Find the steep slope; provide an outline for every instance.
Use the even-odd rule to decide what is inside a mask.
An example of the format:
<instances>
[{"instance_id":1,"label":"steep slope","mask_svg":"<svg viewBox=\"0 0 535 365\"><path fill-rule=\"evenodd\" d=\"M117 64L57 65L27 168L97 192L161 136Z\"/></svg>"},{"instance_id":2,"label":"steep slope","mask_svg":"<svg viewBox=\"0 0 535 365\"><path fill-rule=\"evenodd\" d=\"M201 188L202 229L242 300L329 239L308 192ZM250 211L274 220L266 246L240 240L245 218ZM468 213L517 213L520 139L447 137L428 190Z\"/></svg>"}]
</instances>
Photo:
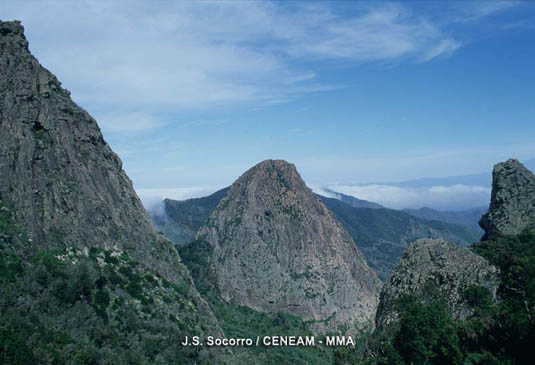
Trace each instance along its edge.
<instances>
[{"instance_id":1,"label":"steep slope","mask_svg":"<svg viewBox=\"0 0 535 365\"><path fill-rule=\"evenodd\" d=\"M533 346L535 339L535 322L533 316L535 308L535 230L529 229L532 219L533 175L515 159L494 166L492 199L489 212L482 220L482 225L487 231L482 241L471 246L470 251L442 241L432 240L420 240L410 245L400 262L383 288L376 318L377 330L368 343L369 349L364 356L355 355L355 362L362 362L365 357L377 359L377 363L450 363L528 364L532 362Z\"/></svg>"},{"instance_id":2,"label":"steep slope","mask_svg":"<svg viewBox=\"0 0 535 365\"><path fill-rule=\"evenodd\" d=\"M0 22L0 209L3 215L0 234L1 266L9 273L16 261L16 276L4 276L1 285L2 324L6 318L19 319L1 328L3 342L18 336L17 343L30 343L35 359L45 358L60 362L62 356L75 356L68 351L83 351L88 361L127 361L120 356L130 353L142 363L178 359L185 353L198 358L197 350L181 350L177 339L190 332L222 334L220 329L208 306L197 292L187 270L173 245L155 231L116 155L105 142L95 120L71 100L68 91L62 88L60 82L31 55L21 24L16 22ZM151 346L160 348L158 353L147 349ZM15 359L24 349L12 355Z\"/></svg>"},{"instance_id":3,"label":"steep slope","mask_svg":"<svg viewBox=\"0 0 535 365\"><path fill-rule=\"evenodd\" d=\"M377 272L380 280L386 280L391 269L400 258L405 246L416 239L428 237L435 238L442 238L460 245L465 246L478 240L480 236L480 231L470 227L420 219L401 212L384 208L372 208L356 208L338 200L317 195L351 235L359 248L372 268ZM196 232L208 218L217 204L229 189L225 188L207 197L190 199L183 201L165 200L165 216L152 215L153 220L158 229L163 233L174 243L180 246L192 241Z\"/></svg>"},{"instance_id":4,"label":"steep slope","mask_svg":"<svg viewBox=\"0 0 535 365\"><path fill-rule=\"evenodd\" d=\"M491 240L502 235L512 235L517 234L527 228L535 226L535 175L517 160L509 159L508 161L496 164L493 168L491 201L488 213L483 216L480 222L480 226L485 230L483 240Z\"/></svg>"},{"instance_id":5,"label":"steep slope","mask_svg":"<svg viewBox=\"0 0 535 365\"><path fill-rule=\"evenodd\" d=\"M219 294L224 300L267 313L286 312L314 322L313 327L320 331L351 332L372 325L380 283L349 235L335 219L325 206L304 183L293 165L284 161L268 160L255 166L243 174L231 187L199 232L194 246L207 249L201 256L210 255L210 267L201 269L212 273Z\"/></svg>"},{"instance_id":6,"label":"steep slope","mask_svg":"<svg viewBox=\"0 0 535 365\"><path fill-rule=\"evenodd\" d=\"M160 231L175 244L181 246L194 240L197 232L205 222L227 192L230 188L224 188L206 197L196 198L179 201L168 199L164 199L164 216L149 212L156 227Z\"/></svg>"},{"instance_id":7,"label":"steep slope","mask_svg":"<svg viewBox=\"0 0 535 365\"><path fill-rule=\"evenodd\" d=\"M398 302L404 295L413 295L421 301L430 301L439 297L447 304L454 319L463 320L469 317L473 312L467 300L467 292L477 287L485 288L495 297L498 284L498 269L491 265L483 258L473 253L469 250L443 240L420 239L409 245L402 258L390 276L381 293L381 297L376 319L377 327L384 328L398 318Z\"/></svg>"},{"instance_id":8,"label":"steep slope","mask_svg":"<svg viewBox=\"0 0 535 365\"><path fill-rule=\"evenodd\" d=\"M334 198L343 202L353 207L358 208L372 208L376 209L385 208L381 205L376 203L361 199L348 195L344 194L331 190L326 190L327 193L331 194Z\"/></svg>"},{"instance_id":9,"label":"steep slope","mask_svg":"<svg viewBox=\"0 0 535 365\"><path fill-rule=\"evenodd\" d=\"M482 207L459 211L441 211L426 207L423 207L419 209L404 209L403 211L409 214L423 219L439 221L447 223L469 226L477 229L478 231L483 232L478 223L482 215L488 211L488 207Z\"/></svg>"},{"instance_id":10,"label":"steep slope","mask_svg":"<svg viewBox=\"0 0 535 365\"><path fill-rule=\"evenodd\" d=\"M437 221L430 221L414 217L401 211L386 209L355 208L335 199L321 197L322 200L335 216L340 221L355 240L373 269L377 272L380 279L386 280L390 272L401 256L408 243L420 238L442 238L456 243L462 246L466 246L476 241L479 237L478 231L470 227L450 224Z\"/></svg>"}]
</instances>

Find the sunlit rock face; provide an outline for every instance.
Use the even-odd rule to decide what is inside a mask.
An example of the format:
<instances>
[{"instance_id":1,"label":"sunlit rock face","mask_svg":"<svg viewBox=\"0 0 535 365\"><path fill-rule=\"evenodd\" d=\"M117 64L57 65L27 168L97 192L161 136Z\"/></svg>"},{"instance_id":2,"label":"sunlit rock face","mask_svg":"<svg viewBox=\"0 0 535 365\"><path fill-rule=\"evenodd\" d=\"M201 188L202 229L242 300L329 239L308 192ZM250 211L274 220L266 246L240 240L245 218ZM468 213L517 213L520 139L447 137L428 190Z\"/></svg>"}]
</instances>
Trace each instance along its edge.
<instances>
[{"instance_id":1,"label":"sunlit rock face","mask_svg":"<svg viewBox=\"0 0 535 365\"><path fill-rule=\"evenodd\" d=\"M444 302L448 307L453 318L457 320L464 320L474 313L465 298L466 290L474 286L482 286L488 289L495 299L498 282L497 269L480 256L467 249L440 239L420 239L410 244L389 278L382 290L376 320L377 328L385 328L399 318L398 308L399 300L405 295L412 295L422 302L427 302L438 299Z\"/></svg>"},{"instance_id":2,"label":"sunlit rock face","mask_svg":"<svg viewBox=\"0 0 535 365\"><path fill-rule=\"evenodd\" d=\"M316 322L314 326L321 331L332 330L353 332L360 328L373 326L373 320L378 301L380 283L350 236L320 200L305 184L294 165L280 160L267 160L255 166L246 172L235 182L197 235L197 239L209 242L212 248L211 263L214 269L220 294L224 300L265 312L287 312Z\"/></svg>"}]
</instances>

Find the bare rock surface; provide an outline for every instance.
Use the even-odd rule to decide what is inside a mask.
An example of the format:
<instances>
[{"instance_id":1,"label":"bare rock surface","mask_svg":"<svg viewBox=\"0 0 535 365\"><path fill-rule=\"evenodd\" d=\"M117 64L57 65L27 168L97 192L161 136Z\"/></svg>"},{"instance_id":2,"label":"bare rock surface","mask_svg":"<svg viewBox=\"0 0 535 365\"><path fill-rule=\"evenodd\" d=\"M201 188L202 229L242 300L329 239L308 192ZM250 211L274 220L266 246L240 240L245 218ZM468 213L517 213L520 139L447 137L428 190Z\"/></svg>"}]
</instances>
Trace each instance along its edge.
<instances>
[{"instance_id":1,"label":"bare rock surface","mask_svg":"<svg viewBox=\"0 0 535 365\"><path fill-rule=\"evenodd\" d=\"M187 290L185 298L195 310L189 311L190 320L215 334L222 333L208 306L196 291L190 276L173 245L155 231L122 166L121 161L105 141L95 120L71 100L69 91L63 88L57 78L40 64L30 53L22 25L18 21L0 22L0 200L14 211L30 237L28 244L43 249L66 245L87 254L91 247L127 253L138 262L155 271L171 282L183 285Z\"/></svg>"},{"instance_id":2,"label":"bare rock surface","mask_svg":"<svg viewBox=\"0 0 535 365\"><path fill-rule=\"evenodd\" d=\"M213 250L211 259L220 295L227 301L265 312L287 312L313 322L313 326L320 331L332 330L354 332L359 328L372 327L381 284L350 236L325 206L304 183L294 165L281 160L267 160L255 166L243 174L231 187L197 235L197 240L208 241Z\"/></svg>"},{"instance_id":3,"label":"bare rock surface","mask_svg":"<svg viewBox=\"0 0 535 365\"><path fill-rule=\"evenodd\" d=\"M517 234L528 228L533 228L535 221L535 175L516 159L509 159L508 161L496 164L493 170L493 177L491 199L489 212L483 216L480 222L480 226L485 230L485 234L481 240L491 240L501 235L512 235Z\"/></svg>"},{"instance_id":4,"label":"bare rock surface","mask_svg":"<svg viewBox=\"0 0 535 365\"><path fill-rule=\"evenodd\" d=\"M434 294L438 294L448 306L454 319L459 320L464 320L472 314L472 310L466 302L464 295L465 291L472 286L482 286L488 289L495 299L498 284L497 269L480 256L467 249L440 239L420 239L410 244L382 290L376 320L377 328L384 328L398 318L397 302L404 295L409 294L424 302L430 300ZM438 293L430 293L430 291L438 291Z\"/></svg>"}]
</instances>

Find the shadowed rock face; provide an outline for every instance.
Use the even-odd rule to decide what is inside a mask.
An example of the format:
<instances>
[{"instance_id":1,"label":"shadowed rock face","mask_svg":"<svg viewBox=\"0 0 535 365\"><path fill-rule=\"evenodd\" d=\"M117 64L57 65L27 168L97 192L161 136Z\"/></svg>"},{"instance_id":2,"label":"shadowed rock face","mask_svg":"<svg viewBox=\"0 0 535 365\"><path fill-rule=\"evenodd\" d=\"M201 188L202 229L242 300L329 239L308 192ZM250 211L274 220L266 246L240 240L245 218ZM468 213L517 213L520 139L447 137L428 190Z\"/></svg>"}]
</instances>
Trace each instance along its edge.
<instances>
[{"instance_id":1,"label":"shadowed rock face","mask_svg":"<svg viewBox=\"0 0 535 365\"><path fill-rule=\"evenodd\" d=\"M246 172L235 182L197 235L197 239L207 241L213 249L211 261L216 275L219 292L223 299L266 312L288 312L309 320L315 320L317 330L335 330L344 329L352 332L357 327L372 325L378 298L380 284L375 274L369 267L351 237L336 220L325 206L305 184L292 164L278 160L267 160L255 166Z\"/></svg>"},{"instance_id":2,"label":"shadowed rock face","mask_svg":"<svg viewBox=\"0 0 535 365\"><path fill-rule=\"evenodd\" d=\"M396 308L398 300L404 295L408 294L415 295L417 299L425 302L431 300L436 296L443 300L449 307L453 318L457 320L463 320L469 317L473 312L464 299L464 292L473 285L486 287L495 298L498 283L497 269L491 265L483 258L466 249L440 239L421 239L410 244L382 290L379 307L377 312L376 323L378 328L384 328L390 323L398 319L399 314Z\"/></svg>"},{"instance_id":3,"label":"shadowed rock face","mask_svg":"<svg viewBox=\"0 0 535 365\"><path fill-rule=\"evenodd\" d=\"M535 176L525 166L515 159L512 159L495 165L493 171L493 178L491 199L489 212L483 216L480 222L480 226L486 231L482 240L491 240L501 235L512 235L517 234L527 228L532 227L535 222Z\"/></svg>"},{"instance_id":4,"label":"shadowed rock face","mask_svg":"<svg viewBox=\"0 0 535 365\"><path fill-rule=\"evenodd\" d=\"M171 281L185 285L188 299L198 310L191 320L221 333L211 312L194 287L191 279L176 250L170 242L156 233L122 166L121 161L104 140L96 121L70 99L70 92L61 87L61 83L32 56L20 22L0 22L0 200L12 209L31 238L28 244L47 249L56 246L70 246L86 253L92 247L128 253L137 261Z\"/></svg>"}]
</instances>

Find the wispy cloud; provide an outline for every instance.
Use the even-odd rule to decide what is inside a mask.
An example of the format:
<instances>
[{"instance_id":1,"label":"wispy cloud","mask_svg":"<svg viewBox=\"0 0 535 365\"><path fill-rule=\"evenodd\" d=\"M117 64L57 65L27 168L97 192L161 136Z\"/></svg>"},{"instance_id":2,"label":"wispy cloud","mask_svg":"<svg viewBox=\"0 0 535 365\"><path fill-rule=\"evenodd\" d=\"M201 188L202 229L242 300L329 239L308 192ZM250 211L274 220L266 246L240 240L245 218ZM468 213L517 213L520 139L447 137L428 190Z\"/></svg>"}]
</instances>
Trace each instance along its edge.
<instances>
[{"instance_id":1,"label":"wispy cloud","mask_svg":"<svg viewBox=\"0 0 535 365\"><path fill-rule=\"evenodd\" d=\"M426 62L441 55L446 55L451 54L461 47L461 45L459 42L452 39L444 39L420 59L422 62Z\"/></svg>"},{"instance_id":2,"label":"wispy cloud","mask_svg":"<svg viewBox=\"0 0 535 365\"><path fill-rule=\"evenodd\" d=\"M287 38L289 44L288 53L298 57L313 57L361 62L366 61L387 60L409 56L417 56L421 54L427 54L446 38L441 31L427 20L419 17L400 4L384 3L379 5L363 4L358 5L359 11L355 15L342 18L328 8L321 9L322 16L310 16L305 18L305 22L298 25L302 31L291 33L292 37ZM312 9L314 15L319 15L318 6ZM437 51L435 57L441 54Z\"/></svg>"},{"instance_id":3,"label":"wispy cloud","mask_svg":"<svg viewBox=\"0 0 535 365\"><path fill-rule=\"evenodd\" d=\"M3 1L0 8L3 18L18 18L23 20L32 49L39 59L56 74L72 92L75 99L93 110L116 109L115 114L99 115L104 129L115 132L144 131L163 126L156 116L138 111L186 108L203 108L248 102L271 104L286 102L304 94L329 91L345 86L325 84L315 62L331 62L349 64L377 61L407 60L427 62L443 55L450 55L459 49L462 42L440 29L445 25L417 12L408 5L391 3L343 2L285 2L251 1L144 2L139 0L105 2L85 0L73 4L67 1L35 2ZM461 7L456 11L462 19L482 18L514 5L509 2L478 2L473 5Z\"/></svg>"},{"instance_id":4,"label":"wispy cloud","mask_svg":"<svg viewBox=\"0 0 535 365\"><path fill-rule=\"evenodd\" d=\"M459 20L468 21L474 21L482 18L487 17L511 8L521 5L524 1L507 1L498 0L494 1L482 1L464 2L454 3L458 14Z\"/></svg>"},{"instance_id":5,"label":"wispy cloud","mask_svg":"<svg viewBox=\"0 0 535 365\"><path fill-rule=\"evenodd\" d=\"M336 9L335 3L285 3L252 1L242 2L180 2L150 3L139 1L120 1L105 3L94 1L83 1L74 6L69 2L13 2L2 3L2 17L21 18L26 26L32 49L41 61L62 79L76 99L86 105L124 109L116 115L116 123L103 116L103 126L111 131L142 130L161 126L152 116L136 112L141 108L173 108L208 107L246 101L284 102L300 94L326 91L340 86L322 84L312 66L297 65L302 58L351 62L379 61L407 57L426 61L458 49L458 43L428 21L414 14L403 6L389 3L355 4L349 16ZM57 14L62 14L62 21L57 21Z\"/></svg>"},{"instance_id":6,"label":"wispy cloud","mask_svg":"<svg viewBox=\"0 0 535 365\"><path fill-rule=\"evenodd\" d=\"M184 188L173 188L151 189L136 189L136 192L142 201L145 207L149 211L155 209L155 207L159 206L164 199L183 200L206 196L218 190L218 188L204 187L186 187Z\"/></svg>"}]
</instances>

